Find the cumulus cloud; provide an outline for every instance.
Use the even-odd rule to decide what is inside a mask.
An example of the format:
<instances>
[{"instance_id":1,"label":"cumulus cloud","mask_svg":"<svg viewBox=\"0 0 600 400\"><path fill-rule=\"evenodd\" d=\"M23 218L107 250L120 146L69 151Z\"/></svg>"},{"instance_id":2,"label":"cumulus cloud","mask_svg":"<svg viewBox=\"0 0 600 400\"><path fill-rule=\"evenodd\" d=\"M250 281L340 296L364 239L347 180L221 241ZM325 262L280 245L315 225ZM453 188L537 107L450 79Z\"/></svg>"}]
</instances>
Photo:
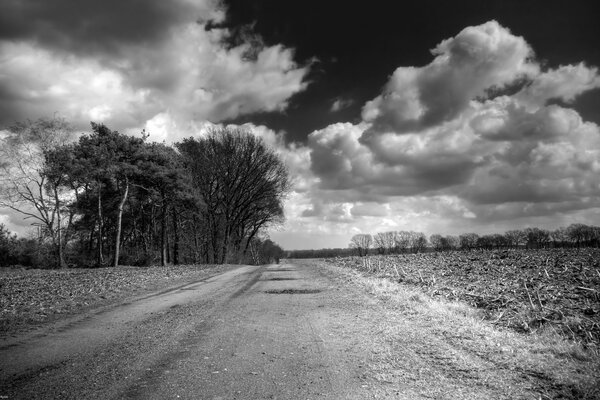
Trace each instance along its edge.
<instances>
[{"instance_id":1,"label":"cumulus cloud","mask_svg":"<svg viewBox=\"0 0 600 400\"><path fill-rule=\"evenodd\" d=\"M600 79L597 68L579 64L544 70L535 59L533 50L525 40L493 20L482 25L465 28L454 37L442 41L432 51L434 58L427 66L398 67L378 96L364 105L361 124L338 123L316 131L309 136L311 170L319 179L319 189L312 192L313 199L302 215L308 220L325 219L339 203L351 204L350 213L354 226L364 227L369 210L386 210L386 215L377 215L388 227L390 218L398 224L410 223L443 231L457 231L446 222L450 221L461 228L503 226L503 221L540 222L540 217L597 214L600 204L600 129L596 124L584 121L577 111L565 106L583 92L600 87ZM400 215L416 211L424 222L417 223L415 218L404 219Z\"/></svg>"},{"instance_id":2,"label":"cumulus cloud","mask_svg":"<svg viewBox=\"0 0 600 400\"><path fill-rule=\"evenodd\" d=\"M297 66L292 50L281 45L265 46L258 40L237 40L236 45L231 45L232 31L215 25L225 20L225 9L213 0L195 1L180 0L167 5L157 1L142 4L134 0L128 0L111 7L90 2L66 11L72 2L60 1L51 5L41 2L8 2L4 16L5 24L0 32L0 63L3 67L0 76L0 123L58 113L80 126L88 124L90 120L107 121L119 129L141 128L147 121L164 119L165 115L180 124L207 120L216 122L248 113L285 110L292 94L304 90L309 66ZM126 13L129 9L138 11Z\"/></svg>"},{"instance_id":3,"label":"cumulus cloud","mask_svg":"<svg viewBox=\"0 0 600 400\"><path fill-rule=\"evenodd\" d=\"M470 101L479 96L486 96L486 89L503 87L519 78L535 75L538 71L538 65L530 61L533 51L523 38L511 34L509 30L501 26L494 20L481 25L466 28L453 38L442 41L431 51L435 58L430 64L424 67L398 67L385 87L381 95L366 103L363 109L363 120L372 123L370 130L374 132L386 132L391 131L398 133L417 131L454 119L468 107Z\"/></svg>"},{"instance_id":4,"label":"cumulus cloud","mask_svg":"<svg viewBox=\"0 0 600 400\"><path fill-rule=\"evenodd\" d=\"M535 105L543 104L549 100L554 99L558 99L568 102L572 102L577 96L586 91L600 87L600 78L597 67L588 67L583 63L578 64L562 66L537 75L531 84L515 96L522 102Z\"/></svg>"}]
</instances>

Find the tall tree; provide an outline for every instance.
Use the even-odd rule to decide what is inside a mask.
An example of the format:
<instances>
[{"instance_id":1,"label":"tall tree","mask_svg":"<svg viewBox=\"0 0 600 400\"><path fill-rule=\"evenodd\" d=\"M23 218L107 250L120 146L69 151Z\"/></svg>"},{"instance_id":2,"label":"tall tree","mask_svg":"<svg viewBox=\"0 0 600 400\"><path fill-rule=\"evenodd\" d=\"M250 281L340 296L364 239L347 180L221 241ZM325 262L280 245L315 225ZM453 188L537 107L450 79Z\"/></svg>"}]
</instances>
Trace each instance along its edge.
<instances>
[{"instance_id":1,"label":"tall tree","mask_svg":"<svg viewBox=\"0 0 600 400\"><path fill-rule=\"evenodd\" d=\"M193 197L193 189L190 185L188 176L183 168L182 157L172 148L164 144L152 143L147 146L144 159L140 166L140 184L151 195L156 197L160 206L161 217L160 242L161 265L167 265L167 253L168 217L170 208L173 219L174 251L174 257L178 258L175 253L178 253L179 237L179 226L178 221L180 208L187 207L196 210L201 204Z\"/></svg>"},{"instance_id":2,"label":"tall tree","mask_svg":"<svg viewBox=\"0 0 600 400\"><path fill-rule=\"evenodd\" d=\"M248 131L238 129L221 128L210 131L206 137L198 139L189 138L175 145L184 157L192 178L193 184L204 204L203 215L210 233L211 262L222 263L227 261L231 249L244 252L253 238L262 229L283 219L283 200L289 189L290 183L287 170L284 164L272 149L268 148L262 140Z\"/></svg>"},{"instance_id":3,"label":"tall tree","mask_svg":"<svg viewBox=\"0 0 600 400\"><path fill-rule=\"evenodd\" d=\"M73 138L73 130L63 118L55 117L22 122L16 124L5 131L5 135L0 138L0 207L8 208L36 221L50 237L55 251L55 264L60 267L65 266L64 252L62 211L64 200L60 191L61 182L49 178L45 171L46 164L44 154L49 151L67 143Z\"/></svg>"},{"instance_id":4,"label":"tall tree","mask_svg":"<svg viewBox=\"0 0 600 400\"><path fill-rule=\"evenodd\" d=\"M92 123L92 133L88 135L82 135L77 143L68 147L61 147L47 152L46 158L54 164L49 166L52 176L56 178L61 177L57 182L72 187L84 187L86 197L95 197L96 203L95 208L97 228L97 265L103 264L104 208L104 200L111 200L116 207L114 226L115 233L113 245L112 265L117 266L119 261L121 237L121 230L124 207L127 200L132 182L136 180L139 175L139 165L144 159L144 137L136 138L108 129L105 125ZM109 199L104 199L105 193L109 195ZM70 159L64 155L71 153ZM66 160L70 165L64 165Z\"/></svg>"}]
</instances>

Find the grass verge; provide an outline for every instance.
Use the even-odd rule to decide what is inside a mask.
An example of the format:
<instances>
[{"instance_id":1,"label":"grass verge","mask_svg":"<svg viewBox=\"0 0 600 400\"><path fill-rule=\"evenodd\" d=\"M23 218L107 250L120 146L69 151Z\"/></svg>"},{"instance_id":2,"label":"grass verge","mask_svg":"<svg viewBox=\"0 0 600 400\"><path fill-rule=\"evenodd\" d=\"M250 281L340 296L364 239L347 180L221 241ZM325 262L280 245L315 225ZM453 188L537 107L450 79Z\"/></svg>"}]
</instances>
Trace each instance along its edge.
<instances>
[{"instance_id":1,"label":"grass verge","mask_svg":"<svg viewBox=\"0 0 600 400\"><path fill-rule=\"evenodd\" d=\"M379 303L385 315L378 320L372 345L378 348L376 357L370 360L370 370L374 379L389 389L387 395L397 398L439 398L464 399L478 398L592 399L600 399L600 358L594 353L554 332L542 330L527 334L496 326L484 318L483 311L460 301L449 301L442 298L433 298L419 289L385 279L369 276L359 271L320 262L320 266L334 276L365 291Z\"/></svg>"}]
</instances>

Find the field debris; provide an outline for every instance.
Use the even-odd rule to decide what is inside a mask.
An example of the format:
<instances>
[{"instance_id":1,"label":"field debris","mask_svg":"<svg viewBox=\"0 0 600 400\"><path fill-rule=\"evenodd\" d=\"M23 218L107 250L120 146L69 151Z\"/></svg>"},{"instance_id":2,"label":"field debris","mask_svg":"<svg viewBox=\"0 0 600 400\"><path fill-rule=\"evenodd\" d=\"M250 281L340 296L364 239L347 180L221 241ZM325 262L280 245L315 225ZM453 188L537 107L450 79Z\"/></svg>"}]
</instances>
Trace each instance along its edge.
<instances>
[{"instance_id":1,"label":"field debris","mask_svg":"<svg viewBox=\"0 0 600 400\"><path fill-rule=\"evenodd\" d=\"M596 352L600 351L600 249L586 248L582 249L561 249L460 251L336 258L328 259L332 264L356 269L366 274L418 287L432 297L442 297L450 301L463 301L482 310L486 319L499 326L508 327L521 332L532 332L542 329L554 330Z\"/></svg>"},{"instance_id":2,"label":"field debris","mask_svg":"<svg viewBox=\"0 0 600 400\"><path fill-rule=\"evenodd\" d=\"M160 267L136 267L120 266L116 268L103 268L87 269L81 268L50 270L44 269L0 268L0 334L4 335L32 327L37 324L137 294L170 286L194 279L199 279L232 268L231 266L191 265Z\"/></svg>"}]
</instances>

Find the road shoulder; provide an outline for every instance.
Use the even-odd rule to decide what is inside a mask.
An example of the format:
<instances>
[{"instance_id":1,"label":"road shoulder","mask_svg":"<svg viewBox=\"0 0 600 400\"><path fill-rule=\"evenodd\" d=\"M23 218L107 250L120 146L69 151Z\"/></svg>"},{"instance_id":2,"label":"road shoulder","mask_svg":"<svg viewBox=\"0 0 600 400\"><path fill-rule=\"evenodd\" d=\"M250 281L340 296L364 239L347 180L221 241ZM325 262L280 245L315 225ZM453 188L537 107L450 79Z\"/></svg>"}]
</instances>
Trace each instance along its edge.
<instances>
[{"instance_id":1,"label":"road shoulder","mask_svg":"<svg viewBox=\"0 0 600 400\"><path fill-rule=\"evenodd\" d=\"M447 303L432 299L419 291L382 279L364 277L355 271L316 261L300 262L315 269L341 287L347 287L348 301L363 302L364 306L357 306L356 320L368 328L368 333L362 335L363 340L369 340L370 356L363 379L380 398L446 398L450 399L477 398L513 399L518 398L541 398L592 399L600 397L600 362L597 357L584 351L575 344L567 342L556 335L527 335L498 329L478 317L478 311L462 303ZM352 331L358 324L352 328L340 326L337 333L340 337L347 336L347 340L360 340Z\"/></svg>"}]
</instances>

